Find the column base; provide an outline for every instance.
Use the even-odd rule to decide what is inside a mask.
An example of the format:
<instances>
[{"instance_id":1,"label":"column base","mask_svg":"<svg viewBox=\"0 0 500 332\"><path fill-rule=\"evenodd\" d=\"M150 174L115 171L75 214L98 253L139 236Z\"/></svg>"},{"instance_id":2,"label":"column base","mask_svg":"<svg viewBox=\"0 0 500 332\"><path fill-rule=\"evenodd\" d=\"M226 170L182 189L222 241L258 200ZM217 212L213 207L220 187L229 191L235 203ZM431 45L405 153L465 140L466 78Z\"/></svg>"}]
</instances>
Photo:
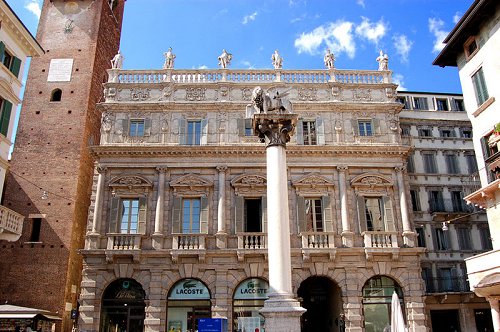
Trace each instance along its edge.
<instances>
[{"instance_id":1,"label":"column base","mask_svg":"<svg viewBox=\"0 0 500 332\"><path fill-rule=\"evenodd\" d=\"M342 243L344 247L354 247L354 233L350 231L344 231L341 233L342 239Z\"/></svg>"},{"instance_id":2,"label":"column base","mask_svg":"<svg viewBox=\"0 0 500 332\"><path fill-rule=\"evenodd\" d=\"M269 294L269 299L264 302L264 306L260 311L265 318L265 330L275 332L301 332L300 316L307 310L300 306L300 303L287 294Z\"/></svg>"},{"instance_id":3,"label":"column base","mask_svg":"<svg viewBox=\"0 0 500 332\"><path fill-rule=\"evenodd\" d=\"M223 232L219 232L215 234L216 238L216 244L217 248L222 249L226 249L227 247L227 233Z\"/></svg>"}]
</instances>

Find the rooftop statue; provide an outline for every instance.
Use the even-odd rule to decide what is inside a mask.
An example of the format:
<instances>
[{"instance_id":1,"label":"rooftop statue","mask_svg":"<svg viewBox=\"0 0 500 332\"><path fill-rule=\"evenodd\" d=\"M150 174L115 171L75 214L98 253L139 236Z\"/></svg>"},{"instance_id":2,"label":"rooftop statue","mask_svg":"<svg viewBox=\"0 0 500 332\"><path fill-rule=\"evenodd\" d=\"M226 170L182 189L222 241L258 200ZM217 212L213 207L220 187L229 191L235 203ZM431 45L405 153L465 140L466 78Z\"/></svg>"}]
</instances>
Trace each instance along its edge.
<instances>
[{"instance_id":1,"label":"rooftop statue","mask_svg":"<svg viewBox=\"0 0 500 332\"><path fill-rule=\"evenodd\" d=\"M324 57L324 63L327 69L333 69L334 67L334 63L335 59L334 54L330 52L330 49L327 49L326 53Z\"/></svg>"},{"instance_id":2,"label":"rooftop statue","mask_svg":"<svg viewBox=\"0 0 500 332\"><path fill-rule=\"evenodd\" d=\"M275 69L281 69L282 67L283 59L280 55L278 51L279 50L275 50L273 54L272 55L271 60L272 58L272 63Z\"/></svg>"},{"instance_id":3,"label":"rooftop statue","mask_svg":"<svg viewBox=\"0 0 500 332\"><path fill-rule=\"evenodd\" d=\"M168 51L164 53L165 60L163 68L166 69L170 69L174 68L174 61L176 57L176 55L172 52L172 48L170 46L168 50Z\"/></svg>"},{"instance_id":4,"label":"rooftop statue","mask_svg":"<svg viewBox=\"0 0 500 332\"><path fill-rule=\"evenodd\" d=\"M381 51L380 49L380 54L376 59L377 62L379 62L379 66L378 70L381 71L388 70L388 55L383 53L382 49Z\"/></svg>"},{"instance_id":5,"label":"rooftop statue","mask_svg":"<svg viewBox=\"0 0 500 332\"><path fill-rule=\"evenodd\" d=\"M222 52L222 53L218 58L218 63L221 68L226 68L229 66L232 59L232 54L227 52L224 48Z\"/></svg>"},{"instance_id":6,"label":"rooftop statue","mask_svg":"<svg viewBox=\"0 0 500 332\"><path fill-rule=\"evenodd\" d=\"M120 50L118 50L118 52L113 58L111 61L112 70L113 69L122 69L123 63L124 58L120 52Z\"/></svg>"}]
</instances>

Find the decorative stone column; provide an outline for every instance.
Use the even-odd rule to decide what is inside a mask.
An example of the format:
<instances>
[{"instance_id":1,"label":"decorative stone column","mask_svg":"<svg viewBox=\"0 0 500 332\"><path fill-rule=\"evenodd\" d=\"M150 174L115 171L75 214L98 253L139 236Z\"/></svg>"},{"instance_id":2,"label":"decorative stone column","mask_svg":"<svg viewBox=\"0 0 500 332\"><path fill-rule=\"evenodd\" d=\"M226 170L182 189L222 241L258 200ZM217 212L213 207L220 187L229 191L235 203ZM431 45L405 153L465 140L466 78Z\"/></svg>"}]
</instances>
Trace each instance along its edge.
<instances>
[{"instance_id":1,"label":"decorative stone column","mask_svg":"<svg viewBox=\"0 0 500 332\"><path fill-rule=\"evenodd\" d=\"M266 319L265 324L265 330L275 332L300 332L300 317L306 310L300 306L298 301L293 298L291 276L291 260L287 173L286 164L286 145L294 131L298 116L290 113L259 113L254 115L253 122L254 133L260 137L262 142L267 143L266 152L267 176L268 250L269 276L269 299L265 301L264 307L260 311Z\"/></svg>"},{"instance_id":2,"label":"decorative stone column","mask_svg":"<svg viewBox=\"0 0 500 332\"><path fill-rule=\"evenodd\" d=\"M498 298L494 297L488 297L487 299L489 303L491 308L491 312L493 327L494 332L500 331L500 315L499 302Z\"/></svg>"},{"instance_id":3,"label":"decorative stone column","mask_svg":"<svg viewBox=\"0 0 500 332\"><path fill-rule=\"evenodd\" d=\"M402 167L395 167L397 177L397 181L399 196L400 206L403 228L403 240L405 245L409 247L414 247L415 243L415 238L416 234L412 231L410 223L406 193L404 181L403 174L406 169L403 165Z\"/></svg>"},{"instance_id":4,"label":"decorative stone column","mask_svg":"<svg viewBox=\"0 0 500 332\"><path fill-rule=\"evenodd\" d=\"M157 167L156 169L158 172L158 183L156 207L154 229L154 233L152 237L153 248L158 249L163 249L163 240L164 236L163 231L164 211L165 193L165 175L168 167Z\"/></svg>"},{"instance_id":5,"label":"decorative stone column","mask_svg":"<svg viewBox=\"0 0 500 332\"><path fill-rule=\"evenodd\" d=\"M221 249L225 249L227 245L227 236L225 224L226 206L226 189L225 185L226 179L225 175L227 170L227 166L219 165L221 166L217 166L218 174L218 190L219 194L218 199L217 229L216 237L217 243L217 247Z\"/></svg>"},{"instance_id":6,"label":"decorative stone column","mask_svg":"<svg viewBox=\"0 0 500 332\"><path fill-rule=\"evenodd\" d=\"M99 232L101 220L102 212L103 198L104 190L105 176L107 168L97 164L96 171L98 172L98 176L96 192L94 208L94 212L92 220L92 228L91 232L87 235L88 241L87 245L88 249L98 249L97 245L98 246L100 234Z\"/></svg>"},{"instance_id":7,"label":"decorative stone column","mask_svg":"<svg viewBox=\"0 0 500 332\"><path fill-rule=\"evenodd\" d=\"M354 243L354 234L350 228L348 210L347 195L346 180L346 176L345 174L348 168L347 166L337 166L338 173L339 185L339 192L341 207L341 212L342 232L341 234L342 238L342 242L343 246L348 247L353 247Z\"/></svg>"}]
</instances>

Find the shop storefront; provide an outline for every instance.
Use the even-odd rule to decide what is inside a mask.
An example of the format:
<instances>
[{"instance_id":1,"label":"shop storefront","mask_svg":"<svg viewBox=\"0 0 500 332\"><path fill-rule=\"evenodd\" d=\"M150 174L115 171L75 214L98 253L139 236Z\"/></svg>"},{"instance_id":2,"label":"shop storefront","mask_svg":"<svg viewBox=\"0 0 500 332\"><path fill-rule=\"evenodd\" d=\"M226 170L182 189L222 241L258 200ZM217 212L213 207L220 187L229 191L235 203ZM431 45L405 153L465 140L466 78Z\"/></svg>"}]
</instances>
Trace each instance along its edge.
<instances>
[{"instance_id":1,"label":"shop storefront","mask_svg":"<svg viewBox=\"0 0 500 332\"><path fill-rule=\"evenodd\" d=\"M240 283L236 289L233 298L233 329L238 332L247 331L263 331L264 323L264 318L259 311L263 308L265 299L268 299L268 282L259 278L251 278Z\"/></svg>"},{"instance_id":2,"label":"shop storefront","mask_svg":"<svg viewBox=\"0 0 500 332\"><path fill-rule=\"evenodd\" d=\"M200 281L195 279L183 279L176 283L169 292L167 304L167 332L194 332L198 330L197 319L202 318L211 318L211 308L210 293L206 285Z\"/></svg>"}]
</instances>

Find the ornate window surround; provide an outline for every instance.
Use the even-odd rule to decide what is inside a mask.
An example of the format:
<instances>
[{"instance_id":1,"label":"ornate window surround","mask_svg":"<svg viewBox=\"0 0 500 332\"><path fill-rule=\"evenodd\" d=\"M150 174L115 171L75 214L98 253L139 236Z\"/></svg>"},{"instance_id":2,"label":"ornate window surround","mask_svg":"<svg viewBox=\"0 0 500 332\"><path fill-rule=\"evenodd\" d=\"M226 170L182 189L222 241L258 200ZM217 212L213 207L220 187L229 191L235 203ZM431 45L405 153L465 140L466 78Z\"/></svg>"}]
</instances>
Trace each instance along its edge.
<instances>
[{"instance_id":1,"label":"ornate window surround","mask_svg":"<svg viewBox=\"0 0 500 332\"><path fill-rule=\"evenodd\" d=\"M310 173L295 181L292 181L292 186L295 187L296 193L298 196L305 197L316 197L327 196L330 190L334 188L334 182L330 181L321 175L317 173Z\"/></svg>"}]
</instances>

